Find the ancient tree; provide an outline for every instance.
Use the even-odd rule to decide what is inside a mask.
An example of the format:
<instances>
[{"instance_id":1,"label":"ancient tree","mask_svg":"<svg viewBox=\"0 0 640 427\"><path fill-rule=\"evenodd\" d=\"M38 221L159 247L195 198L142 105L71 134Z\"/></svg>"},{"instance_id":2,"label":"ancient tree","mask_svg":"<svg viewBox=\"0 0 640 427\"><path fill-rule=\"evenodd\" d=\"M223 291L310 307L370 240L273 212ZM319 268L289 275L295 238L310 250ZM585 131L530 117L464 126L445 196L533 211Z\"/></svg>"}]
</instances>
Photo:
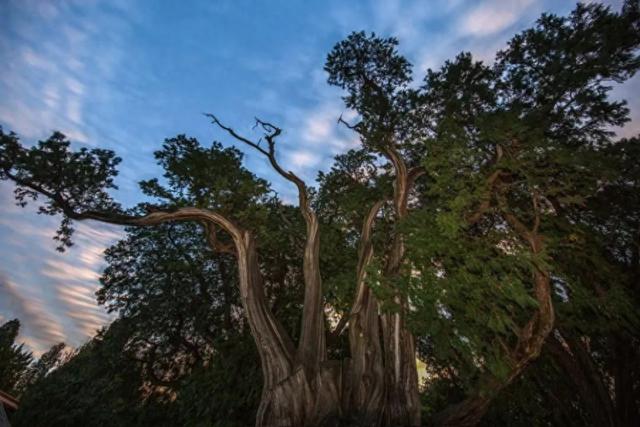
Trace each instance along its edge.
<instances>
[{"instance_id":1,"label":"ancient tree","mask_svg":"<svg viewBox=\"0 0 640 427\"><path fill-rule=\"evenodd\" d=\"M258 139L237 131L213 114L207 115L215 126L238 144L263 156L276 172L297 189L299 212L305 226L302 260L303 305L296 343L275 314L265 290L260 245L250 222L219 202L224 195L203 196L197 161L178 179L165 174L165 183L155 180L144 183L142 188L162 201L125 210L109 196L119 159L109 150L73 149L59 132L32 148L24 148L13 133L0 135L0 178L14 182L18 203L37 202L41 213L63 217L57 237L62 246L71 244L72 221L97 221L131 227L150 227L173 222L197 222L212 252L232 254L237 266L240 301L260 358L264 384L256 421L256 426L301 426L334 425L341 421L357 425L419 426L421 418L416 360L419 341L454 353L461 364L450 372L469 372L473 384L465 399L433 417L437 425L476 425L500 391L517 379L538 356L554 327L554 288L567 287L572 279L555 266L552 254L556 240L577 225L570 217L607 177L592 167L602 147L612 142L608 127L628 121L625 103L609 101L607 81L621 82L633 75L640 64L636 51L640 43L637 3L629 1L618 15L599 5L580 5L567 19L545 14L533 28L516 36L491 67L462 54L436 72L429 70L422 87L413 87L410 63L396 51L397 41L355 32L334 47L325 64L330 83L345 89L344 104L356 113L354 121L338 120L359 136L363 147L340 158L343 166L319 178L323 185L319 194L278 160L277 144L283 130L274 124L257 118ZM321 269L321 236L332 196L345 197L367 189L366 206L342 210L345 230L357 227L357 260L350 300L336 325L327 323ZM327 345L347 330L349 358L331 360ZM170 170L172 160L160 156L160 164ZM184 199L184 187L196 196Z\"/></svg>"}]
</instances>

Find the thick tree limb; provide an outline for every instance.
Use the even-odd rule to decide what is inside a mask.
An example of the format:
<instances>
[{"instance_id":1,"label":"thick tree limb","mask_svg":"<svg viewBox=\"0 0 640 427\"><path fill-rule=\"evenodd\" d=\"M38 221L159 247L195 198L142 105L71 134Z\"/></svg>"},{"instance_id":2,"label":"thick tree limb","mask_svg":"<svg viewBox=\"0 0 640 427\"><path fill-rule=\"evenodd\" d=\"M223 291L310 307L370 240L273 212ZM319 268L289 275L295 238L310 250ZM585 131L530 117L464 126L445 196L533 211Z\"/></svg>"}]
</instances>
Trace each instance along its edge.
<instances>
[{"instance_id":1,"label":"thick tree limb","mask_svg":"<svg viewBox=\"0 0 640 427\"><path fill-rule=\"evenodd\" d=\"M475 212L467 218L467 222L471 225L476 224L485 214L489 210L491 206L491 197L495 186L498 182L503 172L499 169L498 169L492 173L487 180L487 186L488 190L486 195L484 196Z\"/></svg>"},{"instance_id":2,"label":"thick tree limb","mask_svg":"<svg viewBox=\"0 0 640 427\"><path fill-rule=\"evenodd\" d=\"M486 183L487 191L480 203L477 209L467 220L470 225L476 224L491 207L491 197L494 190L495 186L499 184L501 178L504 174L502 169L498 168L488 177ZM501 160L504 154L503 148L498 143L495 150L495 157L492 164L496 165Z\"/></svg>"},{"instance_id":3,"label":"thick tree limb","mask_svg":"<svg viewBox=\"0 0 640 427\"><path fill-rule=\"evenodd\" d=\"M368 213L363 224L359 252L359 257L357 269L357 284L356 295L349 317L349 335L350 351L352 359L351 369L349 407L356 414L360 414L362 425L376 425L381 417L382 402L385 396L385 380L384 357L380 341L380 335L378 311L378 304L371 290L365 283L367 268L373 256L372 230L375 219L385 200L375 202Z\"/></svg>"},{"instance_id":4,"label":"thick tree limb","mask_svg":"<svg viewBox=\"0 0 640 427\"><path fill-rule=\"evenodd\" d=\"M412 334L406 329L405 322L406 298L397 294L395 301L399 308L398 313L385 313L381 315L382 334L385 348L385 380L388 386L385 413L386 422L413 425L420 425L420 406L417 383L417 371L415 357L415 343ZM396 214L396 220L400 221L408 216L408 197L415 180L425 172L420 166L409 171L395 144L392 132L388 132L376 149L392 164L395 172L393 200ZM403 261L405 249L401 234L396 232L387 255L384 276L392 277L398 274ZM363 84L373 90L380 99L390 108L390 103L378 86L363 74ZM351 125L340 117L339 121L351 129L361 132L359 124Z\"/></svg>"},{"instance_id":5,"label":"thick tree limb","mask_svg":"<svg viewBox=\"0 0 640 427\"><path fill-rule=\"evenodd\" d=\"M410 191L412 189L415 182L418 178L426 174L426 170L421 166L416 166L412 168L411 168L408 173L408 185Z\"/></svg>"},{"instance_id":6,"label":"thick tree limb","mask_svg":"<svg viewBox=\"0 0 640 427\"><path fill-rule=\"evenodd\" d=\"M370 209L364 221L362 231L360 243L357 271L357 281L356 294L351 311L351 315L357 314L362 307L363 301L363 295L367 287L365 283L366 275L366 270L373 256L372 231L375 219L385 200L382 200L375 203Z\"/></svg>"},{"instance_id":7,"label":"thick tree limb","mask_svg":"<svg viewBox=\"0 0 640 427\"><path fill-rule=\"evenodd\" d=\"M317 217L311 206L306 183L291 171L285 171L277 161L275 149L275 139L282 133L281 129L267 122L256 119L256 126L260 126L265 132L264 137L268 146L266 150L256 143L240 135L231 128L222 124L213 114L206 114L218 126L237 140L246 144L266 156L274 170L284 178L297 186L300 210L305 220L306 226L306 238L303 263L305 290L300 338L298 349L298 361L311 371L317 371L319 364L327 358L324 325L324 313L322 307L322 291L319 258L319 225Z\"/></svg>"},{"instance_id":8,"label":"thick tree limb","mask_svg":"<svg viewBox=\"0 0 640 427\"><path fill-rule=\"evenodd\" d=\"M293 345L289 336L270 310L266 302L258 258L253 237L250 232L243 229L228 218L214 211L191 207L180 208L170 211L155 211L141 216L129 215L118 212L104 212L89 210L78 211L62 194L49 191L38 184L18 177L5 170L5 175L19 185L30 189L50 199L56 208L60 209L67 218L74 220L94 220L112 224L128 226L150 226L172 221L195 221L206 224L210 227L219 227L229 234L234 244L238 262L239 280L241 299L261 358L266 390L289 376L292 372L294 359Z\"/></svg>"},{"instance_id":9,"label":"thick tree limb","mask_svg":"<svg viewBox=\"0 0 640 427\"><path fill-rule=\"evenodd\" d=\"M407 303L406 297L397 295L394 299L399 308L397 313L385 313L381 316L382 334L386 349L385 356L386 381L392 386L388 391L386 417L390 423L405 423L409 425L419 425L421 409L418 392L418 384L414 337L406 327L405 322ZM396 214L396 220L400 221L408 217L408 199L411 187L415 179L424 172L419 168L410 173L391 136L382 146L381 152L391 163L395 172L393 201ZM388 277L396 276L399 272L403 262L405 250L403 237L400 233L396 233L387 256L384 274Z\"/></svg>"}]
</instances>

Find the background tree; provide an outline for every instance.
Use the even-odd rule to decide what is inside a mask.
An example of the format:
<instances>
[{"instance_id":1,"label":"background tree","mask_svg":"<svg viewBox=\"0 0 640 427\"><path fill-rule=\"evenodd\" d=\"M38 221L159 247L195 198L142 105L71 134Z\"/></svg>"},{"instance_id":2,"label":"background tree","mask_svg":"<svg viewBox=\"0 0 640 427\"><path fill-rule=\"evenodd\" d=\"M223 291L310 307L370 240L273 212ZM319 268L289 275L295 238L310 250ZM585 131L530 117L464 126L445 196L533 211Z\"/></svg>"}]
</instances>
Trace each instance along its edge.
<instances>
[{"instance_id":1,"label":"background tree","mask_svg":"<svg viewBox=\"0 0 640 427\"><path fill-rule=\"evenodd\" d=\"M13 319L0 326L0 390L12 394L17 395L20 390L20 380L27 371L33 360L32 354L25 349L23 344L17 345L15 342L19 332L20 324L19 320Z\"/></svg>"},{"instance_id":2,"label":"background tree","mask_svg":"<svg viewBox=\"0 0 640 427\"><path fill-rule=\"evenodd\" d=\"M554 331L543 348L543 358L515 387L521 397L510 409L496 407L489 413L488 426L496 417L515 418L515 410L525 401L534 402L548 423L572 425L635 425L640 419L640 393L637 366L640 355L638 344L638 311L637 274L638 268L637 241L638 183L638 138L622 139L604 148L603 153L613 177L580 209L572 213L573 220L581 225L560 242L554 256L573 278L571 285L563 283L562 294L556 304L558 320ZM572 402L560 406L553 402Z\"/></svg>"},{"instance_id":3,"label":"background tree","mask_svg":"<svg viewBox=\"0 0 640 427\"><path fill-rule=\"evenodd\" d=\"M137 425L138 409L142 402L142 381L140 366L127 358L122 350L128 334L126 322L115 321L108 329L101 332L91 341L83 346L70 361L40 380L28 389L12 422L16 426L42 425L44 419L49 426L113 425L114 420L123 425Z\"/></svg>"},{"instance_id":4,"label":"background tree","mask_svg":"<svg viewBox=\"0 0 640 427\"><path fill-rule=\"evenodd\" d=\"M23 374L20 379L17 387L23 392L45 377L51 372L66 362L66 360L70 355L64 342L59 343L54 345L30 365Z\"/></svg>"}]
</instances>

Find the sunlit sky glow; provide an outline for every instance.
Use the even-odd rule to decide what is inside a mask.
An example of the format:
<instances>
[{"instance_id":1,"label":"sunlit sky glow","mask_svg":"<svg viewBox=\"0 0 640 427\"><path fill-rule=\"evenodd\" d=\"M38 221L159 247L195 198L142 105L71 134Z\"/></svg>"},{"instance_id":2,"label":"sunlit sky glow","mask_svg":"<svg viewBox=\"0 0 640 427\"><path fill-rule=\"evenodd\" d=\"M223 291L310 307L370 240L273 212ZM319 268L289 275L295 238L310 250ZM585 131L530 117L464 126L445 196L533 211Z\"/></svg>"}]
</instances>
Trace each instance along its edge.
<instances>
[{"instance_id":1,"label":"sunlit sky glow","mask_svg":"<svg viewBox=\"0 0 640 427\"><path fill-rule=\"evenodd\" d=\"M120 189L113 194L120 202L129 206L140 200L137 181L160 175L152 154L165 138L181 133L196 137L204 144L216 139L228 145L231 141L209 124L202 112L212 112L237 129L251 136L254 115L279 125L286 131L279 144L279 158L282 163L312 182L318 171L329 168L332 156L358 143L354 137L335 122L344 109L337 89L328 87L322 67L327 53L335 43L354 30L365 30L400 39L400 51L414 63L416 79L421 79L426 68L435 68L464 49L488 63L514 33L528 27L544 10L566 15L576 3L571 0L289 1L207 0L184 2L59 0L4 0L0 4L0 125L7 131L13 130L29 145L49 136L54 129L66 133L77 146L98 146L115 150L124 159L117 181ZM0 323L17 316L23 324L20 340L38 354L60 340L77 347L110 319L94 298L103 264L102 251L122 234L119 228L96 224L79 224L75 247L63 254L57 253L51 237L58 223L55 218L36 216L33 208L21 209L14 205L11 184L1 183L0 196ZM629 98L633 121L618 133L627 137L640 131L640 80L637 76L614 95ZM254 153L247 152L246 165L257 174L272 181L281 197L292 202L292 189L273 174L266 163ZM606 2L619 9L621 0Z\"/></svg>"}]
</instances>

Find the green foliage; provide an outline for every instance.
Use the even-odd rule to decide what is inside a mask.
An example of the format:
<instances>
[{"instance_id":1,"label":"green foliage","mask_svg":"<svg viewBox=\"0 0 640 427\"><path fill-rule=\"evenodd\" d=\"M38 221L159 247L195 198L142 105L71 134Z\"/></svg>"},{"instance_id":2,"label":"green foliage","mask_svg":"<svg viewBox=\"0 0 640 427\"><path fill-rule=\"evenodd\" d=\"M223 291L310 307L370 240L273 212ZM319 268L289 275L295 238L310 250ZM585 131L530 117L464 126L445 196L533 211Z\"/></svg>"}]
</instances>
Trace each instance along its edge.
<instances>
[{"instance_id":1,"label":"green foliage","mask_svg":"<svg viewBox=\"0 0 640 427\"><path fill-rule=\"evenodd\" d=\"M624 102L609 101L607 82L621 82L633 75L640 65L637 53L639 39L637 9L630 4L619 15L600 5L581 5L567 18L544 14L533 28L514 37L493 67L474 62L469 54L462 54L438 71L429 71L420 95L422 113L432 132L425 140L427 156L422 162L430 178L422 209L405 224L408 252L414 275L409 281L409 296L415 308L413 315L414 330L427 334L432 350L427 356L434 365L454 369L461 385L468 385L484 369L501 378L508 372L509 354L506 349L514 345L522 327L537 305L532 295L532 272L538 269L548 270L556 287L560 322L583 318L586 333L596 333L595 316L613 328L631 328L633 310L623 289L609 279L606 295L594 300L593 274L611 278L617 270L597 254L603 247L577 219L602 191L602 184L622 175L609 155L610 126L623 124L628 118ZM546 249L534 252L524 230L532 230L542 236ZM629 141L622 141L610 146L623 150ZM578 235L586 235L589 239L578 246Z\"/></svg>"},{"instance_id":2,"label":"green foliage","mask_svg":"<svg viewBox=\"0 0 640 427\"><path fill-rule=\"evenodd\" d=\"M261 386L257 356L251 337L246 334L219 346L220 356L212 359L207 365L201 365L181 377L171 389L156 386L151 383L142 363L136 362L127 350L128 343L136 332L137 326L127 318L117 321L78 351L68 362L41 379L27 391L12 422L16 426L41 425L43 419L47 420L46 426L102 426L113 425L114 421L119 425L134 426L234 426L251 424L254 418Z\"/></svg>"},{"instance_id":3,"label":"green foliage","mask_svg":"<svg viewBox=\"0 0 640 427\"><path fill-rule=\"evenodd\" d=\"M0 390L17 395L21 390L20 384L23 377L27 372L34 356L24 348L23 344L17 345L15 342L19 332L20 324L19 320L13 319L0 326Z\"/></svg>"},{"instance_id":4,"label":"green foliage","mask_svg":"<svg viewBox=\"0 0 640 427\"><path fill-rule=\"evenodd\" d=\"M574 11L566 18L544 13L534 27L515 36L509 43L509 48L498 54L497 72L505 76L501 80L501 88L513 109L535 121L540 121L549 137L568 144L600 143L612 135L606 125L620 125L629 120L625 101L609 101L608 94L612 87L606 84L614 82L621 83L634 75L638 68L637 50L640 39L640 10L636 0L626 1L621 14L613 13L609 7L595 3L587 4L579 3Z\"/></svg>"},{"instance_id":5,"label":"green foliage","mask_svg":"<svg viewBox=\"0 0 640 427\"><path fill-rule=\"evenodd\" d=\"M144 370L152 380L157 378L160 383L170 384L194 366L206 362L213 354L213 342L231 333L230 328L239 326L231 321L234 310L240 310L237 291L235 261L229 254L213 254L204 240L200 225L189 223L175 224L165 224L152 228L129 228L127 238L106 250L106 259L109 264L101 279L102 287L97 293L98 301L128 320L130 335L127 342L126 351L142 361Z\"/></svg>"},{"instance_id":6,"label":"green foliage","mask_svg":"<svg viewBox=\"0 0 640 427\"><path fill-rule=\"evenodd\" d=\"M229 427L253 424L262 387L260 365L251 335L245 334L232 341L228 342L218 347L219 357L215 358L210 366L200 368L194 372L183 381L180 392L174 406L180 418L179 424L188 427Z\"/></svg>"},{"instance_id":7,"label":"green foliage","mask_svg":"<svg viewBox=\"0 0 640 427\"><path fill-rule=\"evenodd\" d=\"M394 38L381 38L372 33L368 35L364 32L354 32L335 46L327 58L324 69L328 74L328 83L346 90L348 94L343 97L346 106L359 114L359 122L352 127L359 134L362 144L368 149L376 151L382 148L393 134L407 136L420 128L413 113L415 93L409 86L411 79L411 65L397 50L398 41Z\"/></svg>"},{"instance_id":8,"label":"green foliage","mask_svg":"<svg viewBox=\"0 0 640 427\"><path fill-rule=\"evenodd\" d=\"M89 425L102 426L113 425L114 419L123 425L137 425L137 411L142 394L142 381L140 367L122 354L122 347L127 338L127 322L116 322L108 330L101 333L89 343L82 347L70 361L44 378L28 390L21 402L20 408L11 422L16 426L28 426L41 425L44 419L49 426L82 426Z\"/></svg>"},{"instance_id":9,"label":"green foliage","mask_svg":"<svg viewBox=\"0 0 640 427\"><path fill-rule=\"evenodd\" d=\"M354 32L343 41L337 44L327 58L324 70L329 74L329 83L347 90L348 94L344 99L346 106L362 113L368 112L373 115L387 114L390 109L386 102L400 91L406 88L411 79L411 67L408 61L397 52L396 47L398 43L397 39L391 38L379 38L373 33L367 37L365 32Z\"/></svg>"},{"instance_id":10,"label":"green foliage","mask_svg":"<svg viewBox=\"0 0 640 427\"><path fill-rule=\"evenodd\" d=\"M337 311L344 312L349 310L353 302L353 285L356 279L357 251L364 218L373 204L391 192L389 178L380 167L377 157L367 150L351 150L345 154L336 156L334 165L328 173L320 172L318 178L320 188L315 203L315 208L321 221L322 244L321 261L321 269L323 273L323 285L326 297Z\"/></svg>"},{"instance_id":11,"label":"green foliage","mask_svg":"<svg viewBox=\"0 0 640 427\"><path fill-rule=\"evenodd\" d=\"M256 350L248 332L238 292L236 260L234 253L214 252L205 239L208 233L215 233L216 245L229 245L228 238L218 230L207 229L197 223L172 223L149 228L127 227L127 237L105 251L108 264L101 279L102 288L97 292L98 301L120 317L111 327L80 350L67 364L35 382L18 414L18 425L28 425L41 417L51 420L51 425L106 425L115 418L124 425L244 425L254 418L261 384ZM157 207L168 209L187 205L219 210L253 228L257 236L267 290L273 302L273 309L287 328L293 330L300 320L301 242L291 237L301 232L303 226L297 210L267 196L269 187L241 166L241 152L215 144L206 150L194 139L179 136L167 140L155 157L165 169L165 187L155 180L140 183L144 193L158 199ZM47 394L58 388L69 398L56 403L55 409L43 407ZM98 394L89 391L94 385L102 388Z\"/></svg>"},{"instance_id":12,"label":"green foliage","mask_svg":"<svg viewBox=\"0 0 640 427\"><path fill-rule=\"evenodd\" d=\"M23 393L31 387L43 379L51 372L66 362L66 358L69 354L66 350L66 344L62 341L61 343L55 344L47 351L41 355L39 359L35 361L28 367L19 380L18 387Z\"/></svg>"},{"instance_id":13,"label":"green foliage","mask_svg":"<svg viewBox=\"0 0 640 427\"><path fill-rule=\"evenodd\" d=\"M81 210L94 211L116 211L120 208L111 198L107 191L116 187L112 179L117 175L116 166L121 160L111 150L81 148L76 151L70 150L70 142L62 133L56 132L47 140L38 142L37 146L27 149L21 146L16 135L12 133L5 134L0 127L0 179L12 179L16 185L15 192L16 201L21 206L25 206L29 200L36 202L38 198L47 197L38 206L38 213L48 215L63 214L63 219L55 237L60 243L57 249L61 251L72 244L71 237L73 230L68 213Z\"/></svg>"},{"instance_id":14,"label":"green foliage","mask_svg":"<svg viewBox=\"0 0 640 427\"><path fill-rule=\"evenodd\" d=\"M141 188L146 195L154 197L173 207L184 206L193 206L215 210L231 216L240 223L252 226L259 221L260 202L264 202L267 194L270 190L267 182L258 178L242 166L242 153L234 148L224 148L217 141L207 148L202 146L196 139L179 135L165 140L161 149L154 153L159 165L164 169L165 187L156 179L140 182Z\"/></svg>"}]
</instances>

